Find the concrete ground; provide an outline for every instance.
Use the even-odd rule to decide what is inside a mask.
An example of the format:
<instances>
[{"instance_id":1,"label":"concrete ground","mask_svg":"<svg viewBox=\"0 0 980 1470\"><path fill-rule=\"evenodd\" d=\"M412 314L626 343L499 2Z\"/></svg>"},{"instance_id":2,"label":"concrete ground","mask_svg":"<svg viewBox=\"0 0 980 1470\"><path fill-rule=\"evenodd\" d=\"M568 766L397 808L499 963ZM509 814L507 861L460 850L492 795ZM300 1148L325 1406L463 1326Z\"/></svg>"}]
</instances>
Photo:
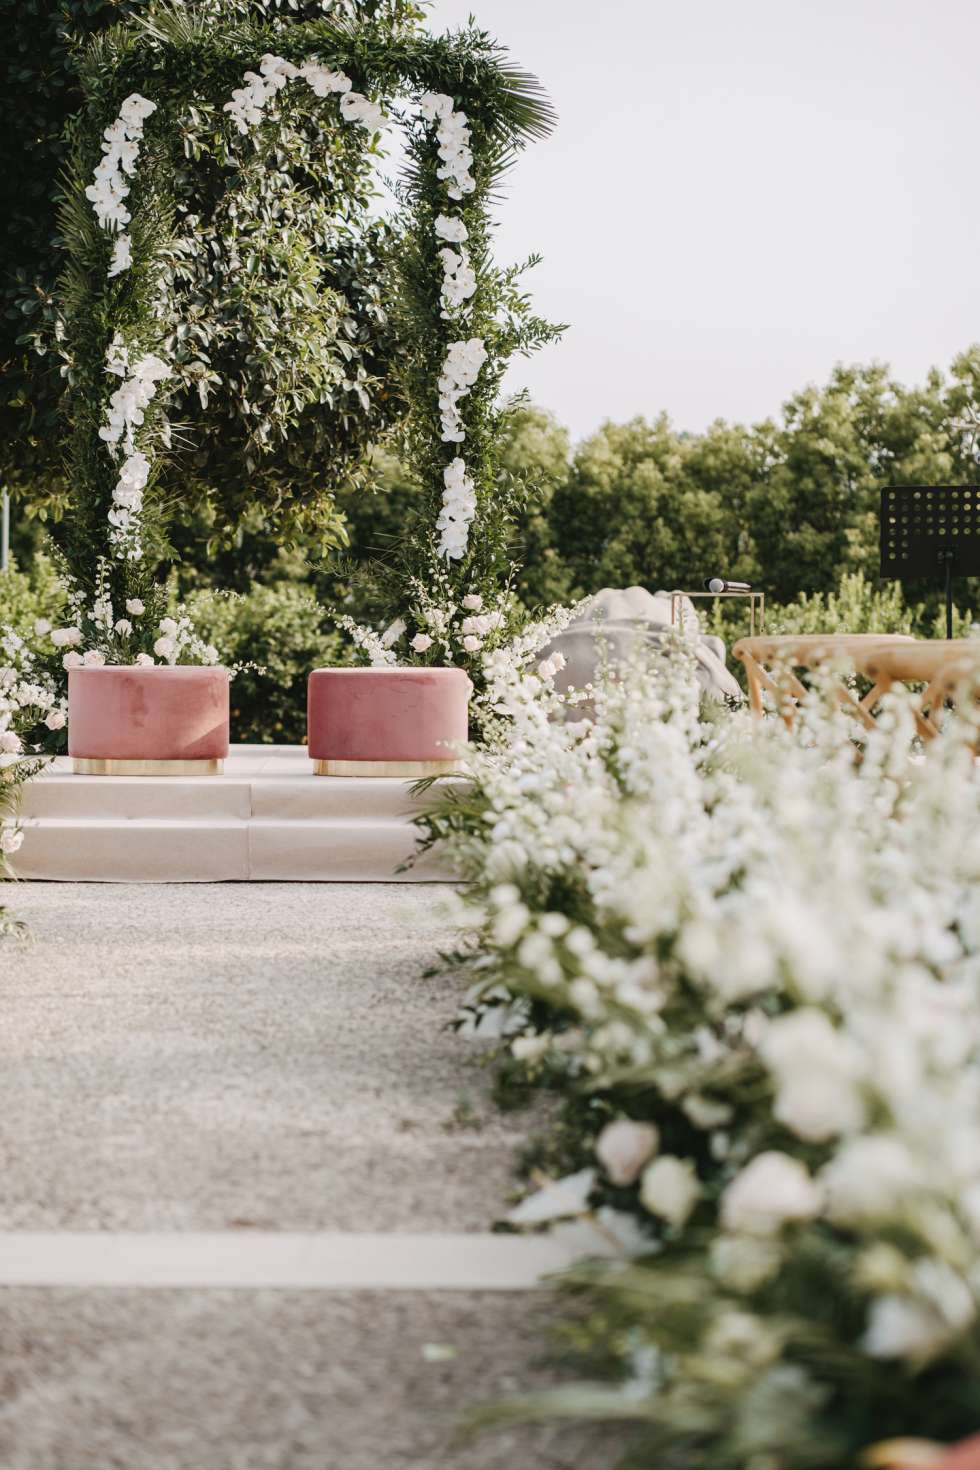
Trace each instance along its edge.
<instances>
[{"instance_id":1,"label":"concrete ground","mask_svg":"<svg viewBox=\"0 0 980 1470\"><path fill-rule=\"evenodd\" d=\"M424 973L452 941L443 888L384 885L266 885L174 886L22 884L2 896L32 928L29 942L5 942L0 954L0 1460L5 1470L491 1470L612 1470L616 1441L604 1429L538 1427L498 1432L464 1445L452 1438L468 1408L487 1399L561 1378L545 1363L549 1327L564 1311L547 1293L93 1288L3 1285L3 1232L103 1231L110 1252L113 1232L460 1232L488 1231L513 1192L512 1162L530 1121L494 1113L486 1044L460 1040L451 1029L460 984Z\"/></svg>"}]
</instances>

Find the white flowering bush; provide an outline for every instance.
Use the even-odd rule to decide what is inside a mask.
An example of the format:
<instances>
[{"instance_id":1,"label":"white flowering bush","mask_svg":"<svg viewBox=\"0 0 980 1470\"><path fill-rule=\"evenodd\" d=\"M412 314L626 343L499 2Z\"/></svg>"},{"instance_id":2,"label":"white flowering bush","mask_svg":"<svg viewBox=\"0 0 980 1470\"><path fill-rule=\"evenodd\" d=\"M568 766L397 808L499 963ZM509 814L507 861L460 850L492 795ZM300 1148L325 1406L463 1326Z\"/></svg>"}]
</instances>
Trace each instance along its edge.
<instances>
[{"instance_id":1,"label":"white flowering bush","mask_svg":"<svg viewBox=\"0 0 980 1470\"><path fill-rule=\"evenodd\" d=\"M794 731L726 711L703 716L692 668L681 649L563 702L554 692L548 670L500 670L490 748L470 756L475 785L429 818L430 835L448 840L473 883L466 896L477 1010L493 1010L515 1066L575 1098L566 1178L531 1197L511 1217L519 1225L610 1206L634 1211L649 1239L635 1262L578 1273L599 1290L594 1339L617 1363L620 1382L513 1407L516 1413L576 1412L638 1421L637 1465L662 1455L699 1467L844 1466L870 1441L900 1434L952 1440L980 1426L980 1391L973 1368L980 1343L980 973L980 790L969 718L922 751L907 700L895 696L859 750L853 725L815 691Z\"/></svg>"}]
</instances>

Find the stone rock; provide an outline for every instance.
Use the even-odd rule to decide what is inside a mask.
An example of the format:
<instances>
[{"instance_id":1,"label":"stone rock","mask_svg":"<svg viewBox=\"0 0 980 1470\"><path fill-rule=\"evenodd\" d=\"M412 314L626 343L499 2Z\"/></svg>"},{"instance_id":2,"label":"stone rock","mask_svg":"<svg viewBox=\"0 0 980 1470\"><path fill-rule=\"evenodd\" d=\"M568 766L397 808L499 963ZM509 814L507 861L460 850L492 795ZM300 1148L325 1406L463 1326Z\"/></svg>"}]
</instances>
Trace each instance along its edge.
<instances>
[{"instance_id":1,"label":"stone rock","mask_svg":"<svg viewBox=\"0 0 980 1470\"><path fill-rule=\"evenodd\" d=\"M559 651L567 663L556 679L558 689L581 688L595 680L603 665L627 662L641 646L661 649L667 654L677 631L671 624L671 594L663 591L652 593L638 585L627 589L602 589L591 598L578 617L542 651L542 658ZM680 618L686 632L693 637L700 687L709 698L741 702L742 690L725 664L726 650L723 639L701 633L698 615L690 598L681 601Z\"/></svg>"}]
</instances>

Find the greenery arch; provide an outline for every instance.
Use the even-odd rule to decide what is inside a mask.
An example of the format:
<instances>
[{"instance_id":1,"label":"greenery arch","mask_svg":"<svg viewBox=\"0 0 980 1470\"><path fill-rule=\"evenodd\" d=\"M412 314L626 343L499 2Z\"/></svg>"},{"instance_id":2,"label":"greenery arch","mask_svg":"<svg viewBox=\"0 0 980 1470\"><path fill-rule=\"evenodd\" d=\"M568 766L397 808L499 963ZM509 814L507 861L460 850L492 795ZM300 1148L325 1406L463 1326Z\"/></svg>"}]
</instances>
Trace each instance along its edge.
<instances>
[{"instance_id":1,"label":"greenery arch","mask_svg":"<svg viewBox=\"0 0 980 1470\"><path fill-rule=\"evenodd\" d=\"M77 623L85 602L161 606L157 572L170 554L168 528L200 487L199 462L216 478L200 433L170 418L167 409L190 391L249 422L242 460L217 473L219 506L226 525L259 493L285 529L317 519L327 537L335 533L324 492L361 456L368 440L396 424L418 487L397 559L383 579L392 607L418 596L479 600L505 573L509 493L496 465L500 380L512 354L531 351L559 330L534 316L519 281L523 267L503 271L492 263L490 206L495 187L519 148L550 131L553 113L536 80L513 67L489 36L472 25L456 35L394 34L385 24L327 19L274 28L248 19L230 26L177 7L107 33L91 45L81 72L88 106L75 125L62 222L70 260L61 286L71 508L57 534L76 592ZM308 174L291 170L290 140L337 105L339 95L283 86L258 127L239 136L227 104L264 57L343 74L370 105L389 109L404 128L409 162L398 188L401 216L398 232L371 231L356 239L343 210L345 198L363 204L364 158L377 150L366 130L344 124L319 134L327 139L332 189L320 199ZM137 400L138 422L125 424L131 447L151 460L143 497L140 545L106 542L121 462L105 435L115 392L132 364L153 358L168 366ZM433 93L464 116L470 143L472 188L451 202L452 217L462 225L474 280L461 312L446 304L447 268L438 251L459 248L436 230L449 202L436 115L420 116L404 98ZM457 445L446 442L445 368L451 344L483 341L486 360L457 408L474 504L465 551L446 556L433 537ZM136 165L127 173L128 259L118 266L118 226L97 217L91 187L107 134L134 93L154 105L139 121ZM223 384L218 366L223 331L241 334L250 312L279 313L281 349L255 361L252 381ZM264 476L263 455L287 439L297 416L315 409L323 423L323 471L308 487L282 471ZM345 299L343 277L317 274L338 241L345 249L375 251L379 288L371 301ZM223 263L228 296L216 303L194 298L195 281L216 264L194 259L203 247L219 254L225 225L236 247ZM203 233L197 205L203 200L211 225Z\"/></svg>"}]
</instances>

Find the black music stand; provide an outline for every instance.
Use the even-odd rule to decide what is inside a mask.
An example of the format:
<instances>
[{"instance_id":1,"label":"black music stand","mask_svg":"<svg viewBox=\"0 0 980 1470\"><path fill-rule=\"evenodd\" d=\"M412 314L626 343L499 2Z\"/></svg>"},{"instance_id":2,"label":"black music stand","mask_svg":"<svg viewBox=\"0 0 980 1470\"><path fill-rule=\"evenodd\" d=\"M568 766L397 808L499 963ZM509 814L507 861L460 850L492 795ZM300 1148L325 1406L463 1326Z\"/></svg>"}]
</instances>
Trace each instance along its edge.
<instances>
[{"instance_id":1,"label":"black music stand","mask_svg":"<svg viewBox=\"0 0 980 1470\"><path fill-rule=\"evenodd\" d=\"M904 580L942 576L945 588L947 637L952 639L952 576L980 575L980 486L900 486L884 488L881 493L880 530L881 576Z\"/></svg>"}]
</instances>

